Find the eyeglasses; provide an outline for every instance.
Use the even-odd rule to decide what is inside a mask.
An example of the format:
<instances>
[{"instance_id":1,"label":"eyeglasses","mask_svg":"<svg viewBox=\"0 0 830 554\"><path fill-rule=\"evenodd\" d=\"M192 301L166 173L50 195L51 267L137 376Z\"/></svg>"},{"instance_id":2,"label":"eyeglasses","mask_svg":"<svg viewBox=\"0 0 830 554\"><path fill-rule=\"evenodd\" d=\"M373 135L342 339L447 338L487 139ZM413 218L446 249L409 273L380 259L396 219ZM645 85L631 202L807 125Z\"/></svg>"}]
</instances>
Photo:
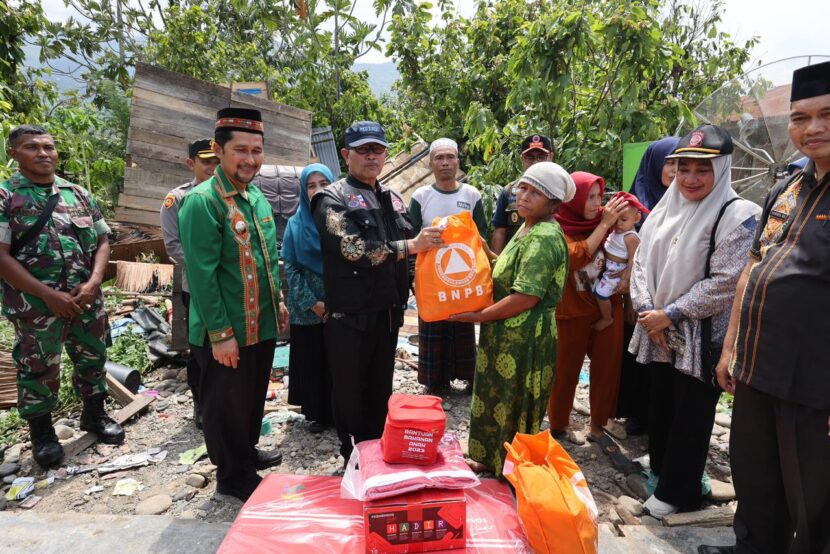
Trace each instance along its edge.
<instances>
[{"instance_id":1,"label":"eyeglasses","mask_svg":"<svg viewBox=\"0 0 830 554\"><path fill-rule=\"evenodd\" d=\"M522 158L529 161L536 162L547 161L549 155L545 153L541 152L532 152L532 151L521 155Z\"/></svg>"},{"instance_id":2,"label":"eyeglasses","mask_svg":"<svg viewBox=\"0 0 830 554\"><path fill-rule=\"evenodd\" d=\"M371 151L372 154L379 155L385 153L387 150L387 148L379 145L363 145L352 149L353 151L362 156L368 155Z\"/></svg>"}]
</instances>

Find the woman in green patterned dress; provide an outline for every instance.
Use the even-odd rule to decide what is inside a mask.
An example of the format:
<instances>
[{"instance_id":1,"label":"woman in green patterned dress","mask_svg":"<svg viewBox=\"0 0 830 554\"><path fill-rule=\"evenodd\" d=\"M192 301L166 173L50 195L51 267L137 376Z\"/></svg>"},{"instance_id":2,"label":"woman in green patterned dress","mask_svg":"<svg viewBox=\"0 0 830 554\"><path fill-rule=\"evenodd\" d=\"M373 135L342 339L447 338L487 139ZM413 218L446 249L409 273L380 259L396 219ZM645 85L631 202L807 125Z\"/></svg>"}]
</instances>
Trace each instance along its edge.
<instances>
[{"instance_id":1,"label":"woman in green patterned dress","mask_svg":"<svg viewBox=\"0 0 830 554\"><path fill-rule=\"evenodd\" d=\"M477 472L489 471L500 475L504 459L504 442L510 442L516 433L537 433L544 417L550 389L554 378L557 342L554 310L561 297L568 269L568 251L562 230L552 217L561 203L569 201L574 196L575 186L569 174L560 166L551 162L543 162L532 165L518 181L517 208L525 222L494 263L493 274L495 304L479 312L469 312L451 317L450 321L468 321L481 323L480 336L472 398L469 444L470 467Z\"/></svg>"}]
</instances>

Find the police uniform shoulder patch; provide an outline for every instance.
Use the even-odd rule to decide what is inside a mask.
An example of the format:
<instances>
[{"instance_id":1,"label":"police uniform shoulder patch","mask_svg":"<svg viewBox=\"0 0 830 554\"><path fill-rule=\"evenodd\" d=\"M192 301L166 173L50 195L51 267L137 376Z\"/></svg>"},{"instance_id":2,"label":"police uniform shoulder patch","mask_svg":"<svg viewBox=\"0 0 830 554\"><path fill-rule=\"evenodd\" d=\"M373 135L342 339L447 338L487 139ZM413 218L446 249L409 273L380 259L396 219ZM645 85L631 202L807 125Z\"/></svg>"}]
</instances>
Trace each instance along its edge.
<instances>
[{"instance_id":1,"label":"police uniform shoulder patch","mask_svg":"<svg viewBox=\"0 0 830 554\"><path fill-rule=\"evenodd\" d=\"M168 194L164 199L163 203L163 207L168 209L174 204L176 199L174 195L170 194Z\"/></svg>"}]
</instances>

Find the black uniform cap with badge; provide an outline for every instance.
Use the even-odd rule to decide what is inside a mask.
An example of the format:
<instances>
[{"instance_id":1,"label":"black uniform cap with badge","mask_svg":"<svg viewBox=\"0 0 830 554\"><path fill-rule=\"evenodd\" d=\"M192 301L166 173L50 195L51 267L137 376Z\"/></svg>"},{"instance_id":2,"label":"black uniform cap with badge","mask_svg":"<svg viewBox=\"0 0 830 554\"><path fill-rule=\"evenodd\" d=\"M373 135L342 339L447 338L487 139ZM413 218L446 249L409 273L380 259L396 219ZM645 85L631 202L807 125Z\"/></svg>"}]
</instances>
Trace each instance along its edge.
<instances>
[{"instance_id":1,"label":"black uniform cap with badge","mask_svg":"<svg viewBox=\"0 0 830 554\"><path fill-rule=\"evenodd\" d=\"M666 159L688 158L703 159L709 159L726 155L732 154L734 149L733 142L728 132L719 126L708 124L699 126L690 133L680 139L676 148Z\"/></svg>"},{"instance_id":2,"label":"black uniform cap with badge","mask_svg":"<svg viewBox=\"0 0 830 554\"><path fill-rule=\"evenodd\" d=\"M830 94L830 61L818 64L806 66L798 69L793 72L790 102L795 102L797 101Z\"/></svg>"},{"instance_id":3,"label":"black uniform cap with badge","mask_svg":"<svg viewBox=\"0 0 830 554\"><path fill-rule=\"evenodd\" d=\"M188 147L188 158L193 159L197 157L203 159L208 159L216 157L212 148L212 139L205 138L196 140L190 143Z\"/></svg>"},{"instance_id":4,"label":"black uniform cap with badge","mask_svg":"<svg viewBox=\"0 0 830 554\"><path fill-rule=\"evenodd\" d=\"M215 131L222 129L234 131L240 131L264 135L264 130L261 113L259 110L243 108L225 108L218 111L216 116Z\"/></svg>"},{"instance_id":5,"label":"black uniform cap with badge","mask_svg":"<svg viewBox=\"0 0 830 554\"><path fill-rule=\"evenodd\" d=\"M549 154L553 151L551 139L545 136L536 134L527 137L521 142L520 153L523 155L532 150L539 150Z\"/></svg>"}]
</instances>

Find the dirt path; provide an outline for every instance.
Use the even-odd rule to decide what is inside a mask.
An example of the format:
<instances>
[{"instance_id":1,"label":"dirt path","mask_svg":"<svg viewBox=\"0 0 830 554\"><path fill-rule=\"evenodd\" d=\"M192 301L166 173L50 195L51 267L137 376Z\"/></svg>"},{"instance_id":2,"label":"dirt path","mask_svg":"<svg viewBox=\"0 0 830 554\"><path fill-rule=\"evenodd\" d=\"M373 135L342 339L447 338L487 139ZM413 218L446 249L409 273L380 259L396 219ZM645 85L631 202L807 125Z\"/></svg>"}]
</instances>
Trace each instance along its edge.
<instances>
[{"instance_id":1,"label":"dirt path","mask_svg":"<svg viewBox=\"0 0 830 554\"><path fill-rule=\"evenodd\" d=\"M99 514L163 513L182 518L195 518L208 521L232 521L241 505L237 500L215 499L215 467L205 458L192 465L180 464L180 454L203 445L203 437L192 421L192 400L186 384L184 369L160 368L145 376L146 388L160 390L161 396L143 416L134 419L126 425L127 438L123 446L97 445L66 461L61 471L51 471L47 474L58 478L49 486L35 493L43 498L32 509L38 512L77 512ZM283 473L330 475L342 466L336 434L330 429L318 435L310 433L303 417L286 409L283 390L277 400L267 405L283 408L268 415L272 429L271 433L261 437L260 448L279 448L284 454L283 464L268 471ZM619 523L617 500L622 495L636 495L631 479L613 467L608 457L593 443L580 446L564 443L565 447L584 472L600 508L600 522ZM447 421L447 431L455 433L466 449L468 430L470 395L464 392L452 391L443 395ZM728 429L715 426L717 436L713 435L708 470L711 476L728 481L728 460L725 446L728 442ZM126 454L141 454L149 452L157 459L167 454L162 460L140 467L104 474L95 469ZM423 394L423 387L417 383L415 370L398 363L394 379L394 389L399 392ZM28 446L23 444L18 469L4 479L7 483L14 476L46 477L32 461ZM587 426L587 384L580 384L577 395L577 407L573 415L573 426L578 429ZM646 438L638 435L618 442L623 453L633 460L646 454ZM137 481L140 487L128 496L113 495L116 485L127 478ZM77 428L77 414L57 423ZM7 510L22 510L18 502L1 501ZM77 468L90 470L82 474L64 475Z\"/></svg>"}]
</instances>

